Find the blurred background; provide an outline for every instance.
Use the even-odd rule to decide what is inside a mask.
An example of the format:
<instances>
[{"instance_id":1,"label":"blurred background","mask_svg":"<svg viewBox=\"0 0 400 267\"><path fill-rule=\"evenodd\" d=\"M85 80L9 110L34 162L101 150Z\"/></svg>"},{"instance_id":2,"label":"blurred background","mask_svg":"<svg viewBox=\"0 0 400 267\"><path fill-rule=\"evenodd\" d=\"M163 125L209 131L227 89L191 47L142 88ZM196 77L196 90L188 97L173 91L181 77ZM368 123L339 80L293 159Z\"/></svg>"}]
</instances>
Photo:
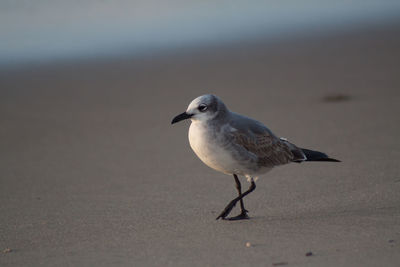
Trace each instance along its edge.
<instances>
[{"instance_id":1,"label":"blurred background","mask_svg":"<svg viewBox=\"0 0 400 267\"><path fill-rule=\"evenodd\" d=\"M0 8L0 266L113 266L117 265L160 266L219 266L269 266L275 262L294 262L299 266L310 266L304 256L306 247L320 256L311 257L316 266L338 266L345 262L352 266L397 266L399 261L398 243L386 241L399 239L400 213L399 184L400 130L400 1L357 0L349 1L224 1L131 1L119 0L21 1L1 0ZM185 110L191 99L206 93L213 93L221 97L229 108L265 123L276 135L285 137L299 146L323 151L343 161L340 165L330 164L291 165L276 169L260 178L255 192L245 200L253 219L233 225L215 222L216 215L235 194L233 179L203 166L191 150L187 140L188 121L170 126L171 118ZM257 245L246 251L243 246L248 241Z\"/></svg>"},{"instance_id":2,"label":"blurred background","mask_svg":"<svg viewBox=\"0 0 400 267\"><path fill-rule=\"evenodd\" d=\"M170 1L94 1L90 0L80 1L6 1L0 2L0 31L1 35L0 52L0 65L18 64L32 62L46 62L55 60L128 55L141 55L167 49L174 49L263 39L280 39L295 35L310 35L352 29L362 26L377 25L399 19L400 3L397 1L379 1L375 0L359 1L318 1L314 0L292 1L185 1L174 0Z\"/></svg>"}]
</instances>

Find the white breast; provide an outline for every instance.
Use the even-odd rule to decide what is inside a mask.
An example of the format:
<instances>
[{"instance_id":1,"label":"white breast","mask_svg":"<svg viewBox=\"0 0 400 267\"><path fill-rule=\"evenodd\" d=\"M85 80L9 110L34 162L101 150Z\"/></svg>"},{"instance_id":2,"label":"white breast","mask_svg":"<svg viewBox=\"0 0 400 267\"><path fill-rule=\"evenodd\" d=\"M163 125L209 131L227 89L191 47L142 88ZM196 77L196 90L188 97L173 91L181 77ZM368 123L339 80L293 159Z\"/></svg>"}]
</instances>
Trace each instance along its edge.
<instances>
[{"instance_id":1,"label":"white breast","mask_svg":"<svg viewBox=\"0 0 400 267\"><path fill-rule=\"evenodd\" d=\"M238 173L238 167L231 155L225 148L218 144L213 135L209 130L206 125L200 122L193 121L189 129L189 140L191 147L197 156L208 166L218 171L228 174Z\"/></svg>"}]
</instances>

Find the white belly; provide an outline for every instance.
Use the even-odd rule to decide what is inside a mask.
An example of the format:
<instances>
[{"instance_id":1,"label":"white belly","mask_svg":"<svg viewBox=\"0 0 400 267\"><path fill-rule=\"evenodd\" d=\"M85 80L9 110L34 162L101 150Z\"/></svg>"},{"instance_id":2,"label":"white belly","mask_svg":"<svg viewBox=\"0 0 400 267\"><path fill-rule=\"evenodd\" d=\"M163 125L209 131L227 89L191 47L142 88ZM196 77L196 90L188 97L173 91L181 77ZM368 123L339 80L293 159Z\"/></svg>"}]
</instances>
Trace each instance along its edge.
<instances>
[{"instance_id":1,"label":"white belly","mask_svg":"<svg viewBox=\"0 0 400 267\"><path fill-rule=\"evenodd\" d=\"M216 142L215 138L211 138L211 136L207 134L207 129L200 123L194 121L191 124L189 131L189 140L191 147L197 156L208 166L218 171L228 174L239 173L238 167L230 153L223 147Z\"/></svg>"}]
</instances>

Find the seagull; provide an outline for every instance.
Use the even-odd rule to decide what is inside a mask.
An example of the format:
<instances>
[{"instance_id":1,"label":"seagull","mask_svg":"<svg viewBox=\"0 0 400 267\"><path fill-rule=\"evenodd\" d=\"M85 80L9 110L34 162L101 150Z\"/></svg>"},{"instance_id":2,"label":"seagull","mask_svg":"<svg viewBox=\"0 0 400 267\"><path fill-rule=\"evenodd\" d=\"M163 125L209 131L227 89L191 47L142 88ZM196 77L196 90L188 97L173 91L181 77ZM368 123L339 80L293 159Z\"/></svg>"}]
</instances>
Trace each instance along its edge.
<instances>
[{"instance_id":1,"label":"seagull","mask_svg":"<svg viewBox=\"0 0 400 267\"><path fill-rule=\"evenodd\" d=\"M298 163L310 161L341 162L336 159L328 157L325 153L298 147L284 138L279 138L260 122L229 110L219 97L211 94L207 94L195 98L189 105L186 111L174 117L171 124L187 119L192 120L188 135L191 148L203 163L215 170L233 176L238 194L224 209L216 219L233 220L249 219L248 212L244 207L243 198L255 190L256 186L255 182L260 175L270 171L273 167L293 162ZM245 176L250 183L248 190L242 193L241 186L238 176ZM241 213L234 217L226 218L239 201Z\"/></svg>"}]
</instances>

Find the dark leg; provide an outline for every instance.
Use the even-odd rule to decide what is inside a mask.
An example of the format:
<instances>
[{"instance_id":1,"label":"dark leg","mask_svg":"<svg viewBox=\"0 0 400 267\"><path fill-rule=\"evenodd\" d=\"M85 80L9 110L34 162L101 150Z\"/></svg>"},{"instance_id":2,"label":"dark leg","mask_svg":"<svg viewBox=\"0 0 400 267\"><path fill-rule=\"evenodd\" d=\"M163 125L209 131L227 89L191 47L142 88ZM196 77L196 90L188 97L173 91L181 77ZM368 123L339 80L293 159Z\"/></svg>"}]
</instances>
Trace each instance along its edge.
<instances>
[{"instance_id":1,"label":"dark leg","mask_svg":"<svg viewBox=\"0 0 400 267\"><path fill-rule=\"evenodd\" d=\"M225 208L221 213L216 219L216 220L221 219L219 218L225 219L226 217L231 211L238 201L240 201L247 195L253 191L257 187L252 179L249 189L242 194L241 194L236 198L231 201ZM242 213L244 211L245 215L247 211L243 208ZM233 220L236 219L245 219L243 218L238 218L234 217ZM240 215L236 217L240 217L242 215ZM236 182L236 177L235 180Z\"/></svg>"},{"instance_id":2,"label":"dark leg","mask_svg":"<svg viewBox=\"0 0 400 267\"><path fill-rule=\"evenodd\" d=\"M248 212L244 207L243 199L240 199L240 201L241 213L237 216L228 219L232 220L243 219L248 219L247 212ZM236 174L234 174L235 184L236 182L236 188L238 192L238 196L241 196L241 184Z\"/></svg>"}]
</instances>

